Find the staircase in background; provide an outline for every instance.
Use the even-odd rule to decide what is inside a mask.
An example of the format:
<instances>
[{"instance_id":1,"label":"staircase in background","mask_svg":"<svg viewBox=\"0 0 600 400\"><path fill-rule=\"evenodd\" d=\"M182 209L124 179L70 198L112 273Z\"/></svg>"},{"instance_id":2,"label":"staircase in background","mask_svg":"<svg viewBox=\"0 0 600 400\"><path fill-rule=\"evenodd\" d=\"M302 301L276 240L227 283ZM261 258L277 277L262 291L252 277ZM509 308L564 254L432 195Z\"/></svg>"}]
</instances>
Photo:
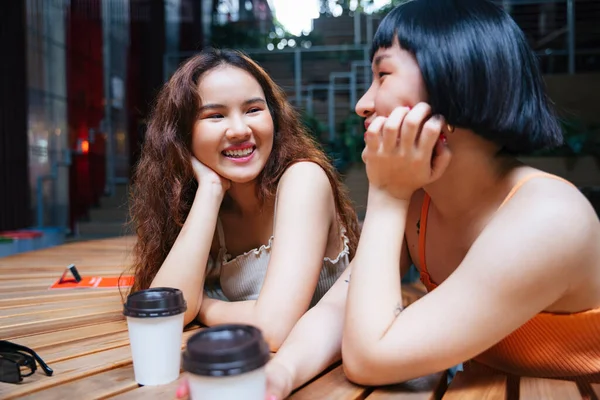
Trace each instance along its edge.
<instances>
[{"instance_id":1,"label":"staircase in background","mask_svg":"<svg viewBox=\"0 0 600 400\"><path fill-rule=\"evenodd\" d=\"M126 226L129 214L128 197L129 185L125 184L115 185L115 192L113 196L109 197L105 196L100 199L100 203L98 207L94 207L89 210L89 217L85 220L79 221L76 226L74 237L68 239L68 241L76 241L103 238L120 236L132 234L132 229Z\"/></svg>"}]
</instances>

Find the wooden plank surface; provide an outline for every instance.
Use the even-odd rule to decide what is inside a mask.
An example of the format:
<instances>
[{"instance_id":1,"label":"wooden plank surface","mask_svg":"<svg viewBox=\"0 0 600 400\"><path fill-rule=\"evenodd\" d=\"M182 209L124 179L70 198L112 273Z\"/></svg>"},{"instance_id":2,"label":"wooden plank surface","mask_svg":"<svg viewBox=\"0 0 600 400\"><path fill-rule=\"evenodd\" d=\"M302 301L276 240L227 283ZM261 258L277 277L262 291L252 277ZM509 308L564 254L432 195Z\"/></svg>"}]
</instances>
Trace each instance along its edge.
<instances>
[{"instance_id":1,"label":"wooden plank surface","mask_svg":"<svg viewBox=\"0 0 600 400\"><path fill-rule=\"evenodd\" d=\"M127 325L125 319L120 319L119 321L75 327L69 329L47 332L29 336L24 336L14 340L14 342L31 348L37 351L45 347L54 346L73 343L74 344L81 340L108 335L115 333L127 331Z\"/></svg>"},{"instance_id":2,"label":"wooden plank surface","mask_svg":"<svg viewBox=\"0 0 600 400\"><path fill-rule=\"evenodd\" d=\"M342 366L338 366L328 373L290 396L289 399L296 400L330 399L356 400L365 398L367 393L367 389L363 387L354 384L348 381L343 371Z\"/></svg>"},{"instance_id":3,"label":"wooden plank surface","mask_svg":"<svg viewBox=\"0 0 600 400\"><path fill-rule=\"evenodd\" d=\"M534 399L557 400L581 400L582 396L577 387L576 383L567 381L522 377L520 383L520 397L523 399Z\"/></svg>"},{"instance_id":4,"label":"wooden plank surface","mask_svg":"<svg viewBox=\"0 0 600 400\"><path fill-rule=\"evenodd\" d=\"M134 379L126 322L122 314L122 293L117 289L90 289L48 290L49 286L59 278L67 265L75 263L82 276L119 276L130 264L134 237L124 237L69 244L39 251L24 253L0 259L0 339L7 339L34 349L56 371L52 377L45 376L41 369L18 385L0 383L0 398L51 399L78 398L153 399L174 398L178 382L155 387L139 387ZM367 388L352 384L346 379L341 366L336 366L290 396L294 400L330 399L349 400L428 400L436 398L469 400L506 399L507 382L505 376L477 372L459 373L446 392L445 379L440 378L436 389L418 390L409 384L380 388ZM582 399L575 383L569 382L523 378L520 384L521 398L568 399ZM403 301L406 307L426 294L421 283L403 285ZM198 327L192 327L184 333L182 349L188 337L197 331ZM591 385L591 389L600 397L600 385Z\"/></svg>"},{"instance_id":5,"label":"wooden plank surface","mask_svg":"<svg viewBox=\"0 0 600 400\"><path fill-rule=\"evenodd\" d=\"M402 384L379 388L376 388L367 398L367 400L434 400L440 398L447 389L447 374L444 372L412 380Z\"/></svg>"},{"instance_id":6,"label":"wooden plank surface","mask_svg":"<svg viewBox=\"0 0 600 400\"><path fill-rule=\"evenodd\" d=\"M6 400L28 395L55 387L58 392L62 391L64 398L70 398L69 392L61 390L64 384L71 383L71 390L75 384L82 386L81 391L87 386L87 379L82 379L132 364L130 349L128 345L128 341L124 341L120 346L106 350L101 350L101 344L96 352L88 353L49 364L54 371L54 376L48 377L39 370L33 375L24 380L22 384L15 385L0 383L0 398ZM184 347L187 340L191 335L197 332L198 328L194 328L183 333L182 348ZM107 382L102 394L110 390L111 382ZM95 394L88 391L89 398L96 398ZM133 382L134 378L132 373L128 378ZM76 351L76 347L72 347L72 351Z\"/></svg>"},{"instance_id":7,"label":"wooden plank surface","mask_svg":"<svg viewBox=\"0 0 600 400\"><path fill-rule=\"evenodd\" d=\"M0 325L11 321L17 317L32 315L40 315L52 312L59 313L65 310L69 310L81 308L92 308L97 306L110 305L115 305L122 308L121 299L114 294L112 296L104 297L100 297L90 296L83 301L80 299L70 300L72 299L54 302L34 304L18 305L0 307Z\"/></svg>"},{"instance_id":8,"label":"wooden plank surface","mask_svg":"<svg viewBox=\"0 0 600 400\"><path fill-rule=\"evenodd\" d=\"M506 388L507 378L505 375L480 372L473 372L459 371L454 378L444 396L442 400L506 400Z\"/></svg>"},{"instance_id":9,"label":"wooden plank surface","mask_svg":"<svg viewBox=\"0 0 600 400\"><path fill-rule=\"evenodd\" d=\"M155 386L146 386L142 387L136 386L129 390L120 393L111 398L111 400L136 400L138 399L143 400L147 399L152 400L174 399L180 381L178 380L165 385Z\"/></svg>"},{"instance_id":10,"label":"wooden plank surface","mask_svg":"<svg viewBox=\"0 0 600 400\"><path fill-rule=\"evenodd\" d=\"M69 290L61 290L49 291L47 288L43 290L29 291L21 292L17 294L9 293L4 293L0 294L0 307L4 309L12 306L25 305L31 305L53 303L68 300L86 300L90 298L112 297L121 296L118 288L105 288L101 289L85 288ZM126 296L126 289L122 288L123 296Z\"/></svg>"},{"instance_id":11,"label":"wooden plank surface","mask_svg":"<svg viewBox=\"0 0 600 400\"><path fill-rule=\"evenodd\" d=\"M50 388L41 392L35 392L18 398L21 399L34 400L42 398L45 400L84 399L94 398L95 399L104 399L138 388L138 384L132 379L133 375L133 369L132 364L90 376L82 380L78 380ZM174 398L174 390L169 397L162 398Z\"/></svg>"},{"instance_id":12,"label":"wooden plank surface","mask_svg":"<svg viewBox=\"0 0 600 400\"><path fill-rule=\"evenodd\" d=\"M0 328L0 337L5 338L11 338L56 330L59 330L96 323L100 323L123 320L122 310L122 306L110 304L99 306L66 310L59 312L49 312L39 315L16 316L3 324Z\"/></svg>"}]
</instances>

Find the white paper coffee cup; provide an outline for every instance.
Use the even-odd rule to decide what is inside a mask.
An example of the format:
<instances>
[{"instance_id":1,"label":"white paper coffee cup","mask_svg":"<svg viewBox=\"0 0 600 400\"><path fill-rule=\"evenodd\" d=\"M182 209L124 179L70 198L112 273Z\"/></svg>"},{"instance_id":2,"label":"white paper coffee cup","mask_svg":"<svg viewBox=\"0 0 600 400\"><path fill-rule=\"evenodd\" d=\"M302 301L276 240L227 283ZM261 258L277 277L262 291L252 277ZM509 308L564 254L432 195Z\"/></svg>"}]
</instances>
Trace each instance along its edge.
<instances>
[{"instance_id":1,"label":"white paper coffee cup","mask_svg":"<svg viewBox=\"0 0 600 400\"><path fill-rule=\"evenodd\" d=\"M223 325L206 329L190 337L183 355L183 369L188 372L191 400L264 400L266 393L266 381L265 366L270 357L270 350L259 329L248 325Z\"/></svg>"},{"instance_id":2,"label":"white paper coffee cup","mask_svg":"<svg viewBox=\"0 0 600 400\"><path fill-rule=\"evenodd\" d=\"M184 313L187 307L181 291L173 288L153 288L136 292L128 296L127 301L124 305L124 314L127 320L134 372L136 382L141 385L160 385L169 383L176 380L179 376L181 361L181 350Z\"/></svg>"}]
</instances>

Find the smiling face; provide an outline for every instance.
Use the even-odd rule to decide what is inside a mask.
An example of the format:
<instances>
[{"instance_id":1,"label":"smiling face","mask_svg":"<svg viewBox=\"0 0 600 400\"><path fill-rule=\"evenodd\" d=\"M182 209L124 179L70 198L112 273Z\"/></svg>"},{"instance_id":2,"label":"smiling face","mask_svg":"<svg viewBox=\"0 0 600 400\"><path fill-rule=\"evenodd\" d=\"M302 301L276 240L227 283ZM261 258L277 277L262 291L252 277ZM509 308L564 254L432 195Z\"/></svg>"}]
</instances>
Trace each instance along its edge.
<instances>
[{"instance_id":1,"label":"smiling face","mask_svg":"<svg viewBox=\"0 0 600 400\"><path fill-rule=\"evenodd\" d=\"M427 100L427 95L419 66L413 56L408 52L402 49L395 40L391 48L379 48L373 58L372 68L373 72L373 81L368 90L357 103L355 110L358 115L366 118L365 125L368 126L376 116L388 117L395 108L401 106L413 107L418 103Z\"/></svg>"},{"instance_id":2,"label":"smiling face","mask_svg":"<svg viewBox=\"0 0 600 400\"><path fill-rule=\"evenodd\" d=\"M220 66L208 72L202 76L198 85L200 104L197 120L194 124L192 138L192 153L202 163L233 183L247 183L255 180L265 166L273 148L274 126L273 119L267 105L265 95L259 83L250 73L232 66Z\"/></svg>"}]
</instances>

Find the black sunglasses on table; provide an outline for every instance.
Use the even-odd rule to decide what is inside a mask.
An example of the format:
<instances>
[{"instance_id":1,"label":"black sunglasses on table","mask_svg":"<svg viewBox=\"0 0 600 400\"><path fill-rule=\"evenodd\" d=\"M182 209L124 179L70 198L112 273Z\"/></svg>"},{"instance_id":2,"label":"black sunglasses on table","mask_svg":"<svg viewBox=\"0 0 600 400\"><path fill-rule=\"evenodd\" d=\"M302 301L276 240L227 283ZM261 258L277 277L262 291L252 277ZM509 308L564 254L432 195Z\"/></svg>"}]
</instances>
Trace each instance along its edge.
<instances>
[{"instance_id":1,"label":"black sunglasses on table","mask_svg":"<svg viewBox=\"0 0 600 400\"><path fill-rule=\"evenodd\" d=\"M47 376L51 376L53 371L41 358L36 352L27 347L6 341L0 339L0 382L11 383L18 383L22 381L24 377L30 376L36 371L37 367L36 360Z\"/></svg>"}]
</instances>

